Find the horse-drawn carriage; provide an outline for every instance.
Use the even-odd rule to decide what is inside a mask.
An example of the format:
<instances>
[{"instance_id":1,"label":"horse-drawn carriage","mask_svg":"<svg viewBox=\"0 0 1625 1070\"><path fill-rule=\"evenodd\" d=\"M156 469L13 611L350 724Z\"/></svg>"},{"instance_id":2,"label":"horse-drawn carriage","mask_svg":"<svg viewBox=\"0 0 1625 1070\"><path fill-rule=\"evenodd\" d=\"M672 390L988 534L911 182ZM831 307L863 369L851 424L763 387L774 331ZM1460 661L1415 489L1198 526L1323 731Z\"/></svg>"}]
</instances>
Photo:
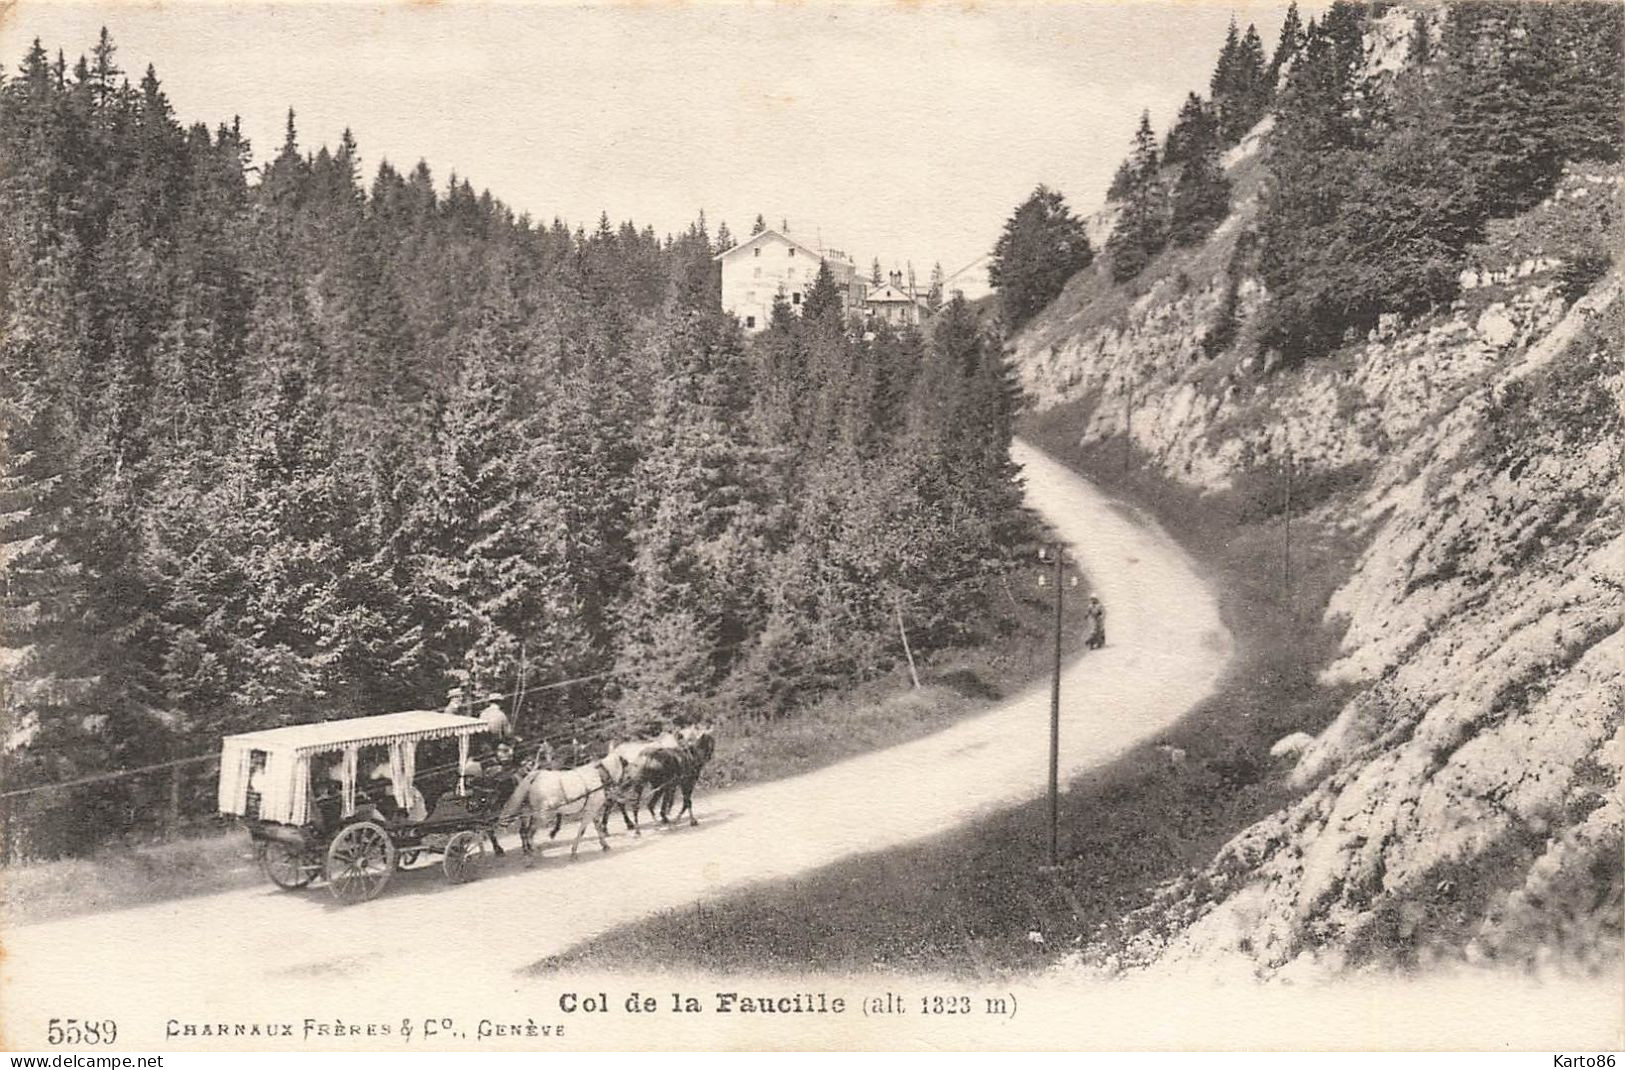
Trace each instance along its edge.
<instances>
[{"instance_id":1,"label":"horse-drawn carriage","mask_svg":"<svg viewBox=\"0 0 1625 1070\"><path fill-rule=\"evenodd\" d=\"M357 903L379 895L395 870L438 853L447 879L456 884L475 878L484 864L487 840L494 846L500 800L484 799L472 791L467 776L471 738L490 729L483 720L432 711L412 711L278 728L224 737L218 799L220 812L243 818L249 830L261 871L278 887L297 890L322 877L340 902ZM426 808L416 784L419 743L431 743L444 750L450 743L456 741L456 764L432 810ZM388 756L372 768L374 789L370 796L357 781L364 754Z\"/></svg>"}]
</instances>

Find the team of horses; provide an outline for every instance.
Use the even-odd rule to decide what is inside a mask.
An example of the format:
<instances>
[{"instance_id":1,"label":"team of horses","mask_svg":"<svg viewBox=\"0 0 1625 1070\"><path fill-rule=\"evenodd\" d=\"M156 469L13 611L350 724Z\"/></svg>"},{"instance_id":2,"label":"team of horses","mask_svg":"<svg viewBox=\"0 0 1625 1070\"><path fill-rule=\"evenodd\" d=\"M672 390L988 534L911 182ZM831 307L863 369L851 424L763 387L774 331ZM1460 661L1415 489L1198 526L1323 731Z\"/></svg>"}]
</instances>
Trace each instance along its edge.
<instances>
[{"instance_id":1,"label":"team of horses","mask_svg":"<svg viewBox=\"0 0 1625 1070\"><path fill-rule=\"evenodd\" d=\"M570 851L573 858L589 825L596 829L601 849L608 850L607 825L612 812L618 809L628 830L641 836L640 813L646 798L649 816L667 824L679 791L683 800L676 819L687 813L691 825L699 824L692 807L693 791L700 775L714 753L715 743L711 727L703 724L683 727L649 740L612 743L603 759L562 770L547 769L552 751L544 746L499 813L501 825L517 819L524 854L532 855L534 830L538 824L551 820L550 838L556 836L565 819L579 819L579 827Z\"/></svg>"}]
</instances>

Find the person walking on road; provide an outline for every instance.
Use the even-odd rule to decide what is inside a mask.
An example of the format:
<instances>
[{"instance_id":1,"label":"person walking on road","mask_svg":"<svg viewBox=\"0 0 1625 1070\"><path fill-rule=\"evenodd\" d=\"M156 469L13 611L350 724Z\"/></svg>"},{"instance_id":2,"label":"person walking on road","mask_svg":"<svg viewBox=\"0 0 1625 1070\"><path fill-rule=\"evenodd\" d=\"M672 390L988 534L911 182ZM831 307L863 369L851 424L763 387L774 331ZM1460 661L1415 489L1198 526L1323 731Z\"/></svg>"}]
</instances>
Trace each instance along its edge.
<instances>
[{"instance_id":1,"label":"person walking on road","mask_svg":"<svg viewBox=\"0 0 1625 1070\"><path fill-rule=\"evenodd\" d=\"M1090 625L1090 631L1086 643L1087 649L1101 649L1105 644L1105 609L1098 596L1091 595L1086 613L1086 618Z\"/></svg>"}]
</instances>

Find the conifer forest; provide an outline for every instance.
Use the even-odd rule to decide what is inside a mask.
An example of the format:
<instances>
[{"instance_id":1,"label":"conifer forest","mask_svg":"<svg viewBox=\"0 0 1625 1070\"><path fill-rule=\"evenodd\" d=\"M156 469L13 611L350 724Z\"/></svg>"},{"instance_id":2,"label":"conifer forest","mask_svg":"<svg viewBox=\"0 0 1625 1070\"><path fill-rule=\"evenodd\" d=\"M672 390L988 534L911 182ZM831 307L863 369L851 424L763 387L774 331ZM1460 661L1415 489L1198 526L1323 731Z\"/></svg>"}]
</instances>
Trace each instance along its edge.
<instances>
[{"instance_id":1,"label":"conifer forest","mask_svg":"<svg viewBox=\"0 0 1625 1070\"><path fill-rule=\"evenodd\" d=\"M522 216L460 174L437 175L427 162L368 160L357 136L314 148L290 112L282 145L251 147L235 121L181 126L157 70L127 71L106 31L84 57L35 47L0 72L0 651L8 786L54 783L213 751L221 734L331 717L444 706L449 688L527 694L524 734L600 739L694 718L773 717L895 664L900 616L919 651L968 641L999 624L1000 580L1030 532L1007 451L1016 404L1001 337L962 301L949 303L926 331L854 333L825 290L748 342L719 305L715 257L732 239L702 217L674 236L605 215L589 223ZM11 849L37 858L87 849L89 837L139 831L163 810L164 778L106 780L19 800L9 815ZM212 778L196 778L180 806L194 815L213 812Z\"/></svg>"}]
</instances>

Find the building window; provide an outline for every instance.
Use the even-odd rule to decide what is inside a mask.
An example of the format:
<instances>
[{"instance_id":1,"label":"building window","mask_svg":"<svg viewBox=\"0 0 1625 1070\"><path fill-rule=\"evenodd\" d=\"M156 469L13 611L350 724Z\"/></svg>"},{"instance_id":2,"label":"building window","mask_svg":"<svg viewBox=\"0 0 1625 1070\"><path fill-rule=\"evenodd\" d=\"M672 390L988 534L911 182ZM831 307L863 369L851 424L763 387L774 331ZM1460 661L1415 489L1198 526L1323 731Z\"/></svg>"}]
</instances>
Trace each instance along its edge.
<instances>
[{"instance_id":1,"label":"building window","mask_svg":"<svg viewBox=\"0 0 1625 1070\"><path fill-rule=\"evenodd\" d=\"M801 293L797 292L792 295L792 304L800 306L802 297Z\"/></svg>"},{"instance_id":2,"label":"building window","mask_svg":"<svg viewBox=\"0 0 1625 1070\"><path fill-rule=\"evenodd\" d=\"M760 277L762 269L759 267L753 268L753 277Z\"/></svg>"},{"instance_id":3,"label":"building window","mask_svg":"<svg viewBox=\"0 0 1625 1070\"><path fill-rule=\"evenodd\" d=\"M759 258L761 254L761 247L754 248L754 255Z\"/></svg>"},{"instance_id":4,"label":"building window","mask_svg":"<svg viewBox=\"0 0 1625 1070\"><path fill-rule=\"evenodd\" d=\"M756 317L752 315L746 317L746 328L754 328L756 325Z\"/></svg>"},{"instance_id":5,"label":"building window","mask_svg":"<svg viewBox=\"0 0 1625 1070\"><path fill-rule=\"evenodd\" d=\"M793 258L796 254L796 250L793 246L788 249L788 255Z\"/></svg>"}]
</instances>

